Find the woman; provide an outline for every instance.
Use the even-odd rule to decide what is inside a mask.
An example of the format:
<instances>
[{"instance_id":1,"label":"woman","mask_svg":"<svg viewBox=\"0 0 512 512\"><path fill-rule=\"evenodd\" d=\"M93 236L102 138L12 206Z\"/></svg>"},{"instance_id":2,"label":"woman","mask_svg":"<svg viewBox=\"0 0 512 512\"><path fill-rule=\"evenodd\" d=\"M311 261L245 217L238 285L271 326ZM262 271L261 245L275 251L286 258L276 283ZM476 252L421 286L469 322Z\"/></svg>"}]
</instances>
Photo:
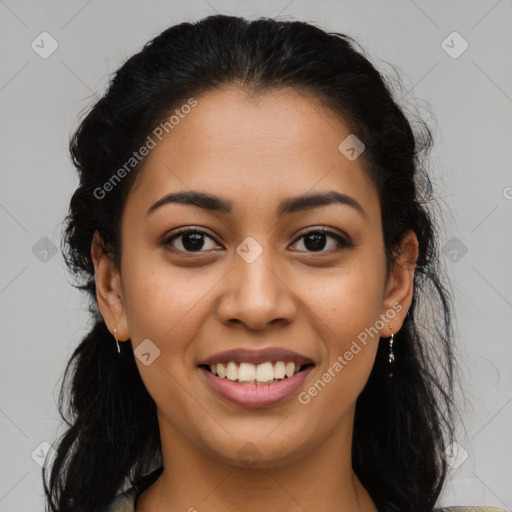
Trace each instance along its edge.
<instances>
[{"instance_id":1,"label":"woman","mask_svg":"<svg viewBox=\"0 0 512 512\"><path fill-rule=\"evenodd\" d=\"M347 35L329 34L309 24L261 19L253 22L221 15L168 28L119 68L106 94L89 112L69 145L81 181L72 198L64 237L66 261L90 296L94 325L71 358L74 365L70 402L74 417L59 444L46 493L50 510L57 511L294 511L436 511L449 466L446 451L454 440L453 365L450 299L439 265L436 226L426 205L432 191L421 160L433 141L428 128L416 135L381 76ZM430 330L421 330L416 316L421 305L428 308L436 302L442 314L432 315Z\"/></svg>"}]
</instances>

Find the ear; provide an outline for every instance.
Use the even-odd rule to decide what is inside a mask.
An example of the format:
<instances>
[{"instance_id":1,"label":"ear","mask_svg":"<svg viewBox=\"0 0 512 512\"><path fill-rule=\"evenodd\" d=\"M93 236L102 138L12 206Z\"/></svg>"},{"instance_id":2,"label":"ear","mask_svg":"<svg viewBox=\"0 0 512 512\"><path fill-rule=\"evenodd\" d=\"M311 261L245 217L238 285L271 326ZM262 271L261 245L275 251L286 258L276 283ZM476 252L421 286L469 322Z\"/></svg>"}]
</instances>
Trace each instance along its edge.
<instances>
[{"instance_id":1,"label":"ear","mask_svg":"<svg viewBox=\"0 0 512 512\"><path fill-rule=\"evenodd\" d=\"M116 338L120 341L127 341L130 337L129 332L127 327L126 314L122 291L120 274L115 268L113 261L105 251L103 241L98 231L95 231L91 246L91 254L94 264L95 270L96 292L99 309L102 316L109 330L113 333L115 327L117 330Z\"/></svg>"},{"instance_id":2,"label":"ear","mask_svg":"<svg viewBox=\"0 0 512 512\"><path fill-rule=\"evenodd\" d=\"M396 254L396 260L393 266L388 279L384 296L383 309L382 313L388 319L390 310L396 311L393 319L386 323L380 332L380 336L385 338L397 333L400 329L410 307L412 300L414 288L414 276L418 254L418 241L414 231L408 231L401 244Z\"/></svg>"}]
</instances>

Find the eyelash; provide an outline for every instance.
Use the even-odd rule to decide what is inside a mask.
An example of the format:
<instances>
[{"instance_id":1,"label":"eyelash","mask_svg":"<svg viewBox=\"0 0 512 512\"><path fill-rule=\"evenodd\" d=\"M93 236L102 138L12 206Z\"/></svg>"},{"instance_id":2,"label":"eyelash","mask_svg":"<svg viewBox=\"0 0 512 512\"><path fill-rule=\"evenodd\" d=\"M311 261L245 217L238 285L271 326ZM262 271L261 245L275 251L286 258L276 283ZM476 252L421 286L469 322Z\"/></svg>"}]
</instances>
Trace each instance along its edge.
<instances>
[{"instance_id":1,"label":"eyelash","mask_svg":"<svg viewBox=\"0 0 512 512\"><path fill-rule=\"evenodd\" d=\"M184 251L172 247L171 243L178 237L191 233L206 235L210 239L215 240L209 234L201 230L193 228L185 228L182 230L177 232L163 240L160 245L167 247L171 250L187 254L200 254L207 251ZM332 231L321 228L316 228L304 233L291 244L294 244L303 238L311 234L321 233L333 237L338 243L338 248L333 251L336 252L354 247L354 244L350 241ZM329 252L324 250L320 251L298 251L314 254L318 253L319 254L325 253L329 254Z\"/></svg>"}]
</instances>

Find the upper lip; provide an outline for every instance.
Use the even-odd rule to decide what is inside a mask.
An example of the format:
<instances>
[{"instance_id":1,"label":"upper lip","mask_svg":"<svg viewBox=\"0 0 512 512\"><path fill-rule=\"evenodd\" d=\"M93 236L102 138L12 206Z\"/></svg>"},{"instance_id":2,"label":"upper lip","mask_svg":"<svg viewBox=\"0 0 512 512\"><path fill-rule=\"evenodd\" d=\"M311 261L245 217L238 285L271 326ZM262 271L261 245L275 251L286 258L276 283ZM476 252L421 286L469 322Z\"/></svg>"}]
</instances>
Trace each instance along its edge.
<instances>
[{"instance_id":1,"label":"upper lip","mask_svg":"<svg viewBox=\"0 0 512 512\"><path fill-rule=\"evenodd\" d=\"M288 362L292 361L299 365L303 365L313 363L311 359L299 353L286 349L278 347L269 347L264 349L260 349L238 348L216 353L201 361L198 365L206 365L220 363L226 363L232 361L240 363L245 362L256 364L260 364L271 361L283 361Z\"/></svg>"}]
</instances>

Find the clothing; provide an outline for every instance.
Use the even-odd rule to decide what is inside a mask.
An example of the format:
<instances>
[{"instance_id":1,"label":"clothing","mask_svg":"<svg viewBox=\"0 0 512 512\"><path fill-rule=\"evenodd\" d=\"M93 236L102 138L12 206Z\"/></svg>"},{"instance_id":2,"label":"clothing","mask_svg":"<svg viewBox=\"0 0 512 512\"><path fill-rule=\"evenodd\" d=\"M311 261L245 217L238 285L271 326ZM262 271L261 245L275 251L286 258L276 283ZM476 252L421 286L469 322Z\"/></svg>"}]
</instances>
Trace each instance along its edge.
<instances>
[{"instance_id":1,"label":"clothing","mask_svg":"<svg viewBox=\"0 0 512 512\"><path fill-rule=\"evenodd\" d=\"M117 495L107 508L105 512L135 512L138 495L148 488L159 477L163 470L162 466L152 472L146 475L137 482L131 487L125 491ZM490 507L480 507L463 506L459 507L448 507L436 510L436 512L508 512L502 509Z\"/></svg>"},{"instance_id":2,"label":"clothing","mask_svg":"<svg viewBox=\"0 0 512 512\"><path fill-rule=\"evenodd\" d=\"M153 484L163 471L163 466L161 466L143 477L131 487L116 496L106 509L105 512L134 512L136 507L138 496L151 485Z\"/></svg>"}]
</instances>

